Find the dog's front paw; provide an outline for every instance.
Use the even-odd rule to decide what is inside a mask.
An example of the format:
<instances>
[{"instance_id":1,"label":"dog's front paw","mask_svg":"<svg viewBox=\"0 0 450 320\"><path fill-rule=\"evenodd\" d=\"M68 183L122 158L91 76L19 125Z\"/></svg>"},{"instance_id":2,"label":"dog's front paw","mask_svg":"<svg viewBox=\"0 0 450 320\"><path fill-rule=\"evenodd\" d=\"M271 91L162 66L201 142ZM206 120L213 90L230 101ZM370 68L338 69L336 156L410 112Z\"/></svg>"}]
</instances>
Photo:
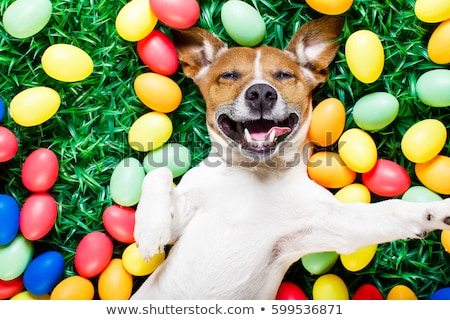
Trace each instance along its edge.
<instances>
[{"instance_id":1,"label":"dog's front paw","mask_svg":"<svg viewBox=\"0 0 450 320\"><path fill-rule=\"evenodd\" d=\"M136 243L140 253L147 262L156 254L164 251L165 246L169 243L171 238L170 227L170 220L168 221L152 221L152 225L142 226L138 224L135 226L135 230L134 235Z\"/></svg>"}]
</instances>

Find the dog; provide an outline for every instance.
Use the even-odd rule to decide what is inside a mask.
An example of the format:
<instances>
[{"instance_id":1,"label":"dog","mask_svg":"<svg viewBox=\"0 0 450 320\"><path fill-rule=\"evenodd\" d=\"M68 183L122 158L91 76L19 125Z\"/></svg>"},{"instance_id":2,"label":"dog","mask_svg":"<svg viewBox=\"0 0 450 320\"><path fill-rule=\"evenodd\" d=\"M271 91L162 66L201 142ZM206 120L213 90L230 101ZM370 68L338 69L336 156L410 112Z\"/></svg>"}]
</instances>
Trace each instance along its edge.
<instances>
[{"instance_id":1,"label":"dog","mask_svg":"<svg viewBox=\"0 0 450 320\"><path fill-rule=\"evenodd\" d=\"M193 80L199 88L206 102L206 122L212 147L210 155L201 163L187 172L175 188L170 169L160 167L148 173L143 181L141 198L136 210L135 239L141 254L147 260L173 243L167 258L145 281L131 299L274 299L278 289L288 268L306 254L327 251L350 253L362 247L407 238L423 238L432 230L450 228L450 199L436 202L416 203L393 199L372 203L341 203L326 189L313 182L307 175L307 162L311 149L307 137L312 111L312 92L321 83L326 81L329 67L339 48L338 42L343 26L343 18L326 16L304 24L295 34L284 50L263 46L254 48L242 47L228 48L224 42L207 31L196 27L175 32L174 41L185 75Z\"/></svg>"}]
</instances>

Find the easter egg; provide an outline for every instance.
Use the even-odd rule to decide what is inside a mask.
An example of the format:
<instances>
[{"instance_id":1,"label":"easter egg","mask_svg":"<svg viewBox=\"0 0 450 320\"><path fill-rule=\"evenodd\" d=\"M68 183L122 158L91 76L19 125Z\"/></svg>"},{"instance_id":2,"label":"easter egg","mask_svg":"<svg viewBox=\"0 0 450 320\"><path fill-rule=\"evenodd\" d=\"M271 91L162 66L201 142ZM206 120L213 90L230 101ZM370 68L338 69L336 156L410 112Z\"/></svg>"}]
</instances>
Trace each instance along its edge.
<instances>
[{"instance_id":1,"label":"easter egg","mask_svg":"<svg viewBox=\"0 0 450 320\"><path fill-rule=\"evenodd\" d=\"M386 300L418 300L418 299L414 292L408 287L404 285L396 285L389 291L387 295Z\"/></svg>"},{"instance_id":2,"label":"easter egg","mask_svg":"<svg viewBox=\"0 0 450 320\"><path fill-rule=\"evenodd\" d=\"M431 61L437 64L446 64L450 63L450 17L449 19L441 23L433 32L429 40L427 49L429 57Z\"/></svg>"},{"instance_id":3,"label":"easter egg","mask_svg":"<svg viewBox=\"0 0 450 320\"><path fill-rule=\"evenodd\" d=\"M414 6L414 11L418 19L424 22L431 23L435 23L450 19L450 3L446 0L417 0Z\"/></svg>"},{"instance_id":4,"label":"easter egg","mask_svg":"<svg viewBox=\"0 0 450 320\"><path fill-rule=\"evenodd\" d=\"M282 282L278 290L276 295L275 300L308 300L307 296L306 295L303 291L303 290L293 283L291 282Z\"/></svg>"},{"instance_id":5,"label":"easter egg","mask_svg":"<svg viewBox=\"0 0 450 320\"><path fill-rule=\"evenodd\" d=\"M362 174L362 183L372 192L380 196L391 197L399 196L407 191L411 184L411 180L407 171L400 165L390 160L383 159L379 159L371 170Z\"/></svg>"},{"instance_id":6,"label":"easter egg","mask_svg":"<svg viewBox=\"0 0 450 320\"><path fill-rule=\"evenodd\" d=\"M352 203L356 202L371 203L371 195L369 189L365 185L357 183L352 184L348 185L341 189L334 195L340 202L345 203Z\"/></svg>"},{"instance_id":7,"label":"easter egg","mask_svg":"<svg viewBox=\"0 0 450 320\"><path fill-rule=\"evenodd\" d=\"M134 234L135 216L135 209L128 207L124 207L116 205L112 205L105 209L102 216L103 224L106 230L114 239L123 243L131 243L135 242L133 232Z\"/></svg>"},{"instance_id":8,"label":"easter egg","mask_svg":"<svg viewBox=\"0 0 450 320\"><path fill-rule=\"evenodd\" d=\"M0 299L2 300L7 299L13 296L22 291L24 287L23 282L23 277L19 277L8 281L0 280Z\"/></svg>"},{"instance_id":9,"label":"easter egg","mask_svg":"<svg viewBox=\"0 0 450 320\"><path fill-rule=\"evenodd\" d=\"M180 104L182 97L182 93L180 88L176 82L165 76L155 73L143 73L136 78L134 82L134 89L136 94L141 101L143 103L152 110L166 113L174 111Z\"/></svg>"},{"instance_id":10,"label":"easter egg","mask_svg":"<svg viewBox=\"0 0 450 320\"><path fill-rule=\"evenodd\" d=\"M39 295L35 295L27 291L22 291L24 292L21 292L12 297L10 300L48 300L50 299L50 295L48 294Z\"/></svg>"},{"instance_id":11,"label":"easter egg","mask_svg":"<svg viewBox=\"0 0 450 320\"><path fill-rule=\"evenodd\" d=\"M120 10L116 18L115 25L117 33L125 40L130 41L138 41L144 38L149 34L150 34L155 27L158 21L158 19L154 13L150 6L149 0L132 0L125 4Z\"/></svg>"},{"instance_id":12,"label":"easter egg","mask_svg":"<svg viewBox=\"0 0 450 320\"><path fill-rule=\"evenodd\" d=\"M4 116L5 112L5 106L3 101L1 97L0 98L0 122L3 121Z\"/></svg>"},{"instance_id":13,"label":"easter egg","mask_svg":"<svg viewBox=\"0 0 450 320\"><path fill-rule=\"evenodd\" d=\"M323 151L319 151L311 156L308 162L307 169L308 174L311 179L320 185L326 188L341 188L352 183L356 177L356 173L349 168L342 160L340 156L335 152Z\"/></svg>"},{"instance_id":14,"label":"easter egg","mask_svg":"<svg viewBox=\"0 0 450 320\"><path fill-rule=\"evenodd\" d=\"M105 234L101 232L95 231L84 236L77 246L74 261L75 268L79 275L85 278L91 278L101 273L108 265L111 259L113 251L113 245L111 239Z\"/></svg>"},{"instance_id":15,"label":"easter egg","mask_svg":"<svg viewBox=\"0 0 450 320\"><path fill-rule=\"evenodd\" d=\"M381 42L377 35L371 31L367 30L359 30L350 35L345 46L345 54L348 66L353 75L359 80L364 83L373 83L379 78L382 73L384 66L384 58L385 60L384 50Z\"/></svg>"},{"instance_id":16,"label":"easter egg","mask_svg":"<svg viewBox=\"0 0 450 320\"><path fill-rule=\"evenodd\" d=\"M432 300L450 300L450 287L446 287L448 288L443 288L438 290L431 295L429 299Z\"/></svg>"},{"instance_id":17,"label":"easter egg","mask_svg":"<svg viewBox=\"0 0 450 320\"><path fill-rule=\"evenodd\" d=\"M445 107L450 106L450 70L444 69L437 69L435 70L427 71L418 78L416 85L416 90L418 98L425 104L432 107Z\"/></svg>"},{"instance_id":18,"label":"easter egg","mask_svg":"<svg viewBox=\"0 0 450 320\"><path fill-rule=\"evenodd\" d=\"M361 270L365 268L370 262L374 257L378 247L377 243L376 245L371 245L363 247L352 253L348 254L341 254L340 259L343 266L348 270L352 272L356 272Z\"/></svg>"},{"instance_id":19,"label":"easter egg","mask_svg":"<svg viewBox=\"0 0 450 320\"><path fill-rule=\"evenodd\" d=\"M122 260L123 266L128 273L135 276L143 276L148 275L154 272L159 265L164 261L166 253L162 252L155 254L147 263L144 259L137 248L136 243L132 243L124 250L122 256Z\"/></svg>"},{"instance_id":20,"label":"easter egg","mask_svg":"<svg viewBox=\"0 0 450 320\"><path fill-rule=\"evenodd\" d=\"M163 113L154 111L143 115L134 122L131 127L128 134L128 142L131 148L137 151L146 152L159 148L165 143L166 143L172 134L173 128L172 123L169 117Z\"/></svg>"},{"instance_id":21,"label":"easter egg","mask_svg":"<svg viewBox=\"0 0 450 320\"><path fill-rule=\"evenodd\" d=\"M75 46L68 44L55 44L48 47L44 52L42 56L41 61L44 72L51 77L57 80L67 82L73 82L80 81L88 77L92 73L94 66L92 59L85 51Z\"/></svg>"},{"instance_id":22,"label":"easter egg","mask_svg":"<svg viewBox=\"0 0 450 320\"><path fill-rule=\"evenodd\" d=\"M110 191L112 199L119 205L130 207L138 203L141 195L141 185L145 175L144 169L141 163L135 158L130 157L122 160L119 163L113 171L110 181Z\"/></svg>"},{"instance_id":23,"label":"easter egg","mask_svg":"<svg viewBox=\"0 0 450 320\"><path fill-rule=\"evenodd\" d=\"M409 128L404 135L401 142L401 149L406 158L412 162L419 163L427 162L436 156L442 149L446 143L447 135L447 129L441 121L434 119L427 119L418 122Z\"/></svg>"},{"instance_id":24,"label":"easter egg","mask_svg":"<svg viewBox=\"0 0 450 320\"><path fill-rule=\"evenodd\" d=\"M445 251L450 253L450 230L443 230L441 233L441 241L443 246L445 250Z\"/></svg>"},{"instance_id":25,"label":"easter egg","mask_svg":"<svg viewBox=\"0 0 450 320\"><path fill-rule=\"evenodd\" d=\"M373 92L375 93L368 94L359 99L355 104L352 112L354 121L361 129L371 131L377 131L384 128L394 121L398 114L399 110L399 102L392 94L385 92Z\"/></svg>"},{"instance_id":26,"label":"easter egg","mask_svg":"<svg viewBox=\"0 0 450 320\"><path fill-rule=\"evenodd\" d=\"M315 282L313 286L312 294L313 296L313 300L349 300L349 295L347 287L342 279L336 275L332 274L327 274L319 277Z\"/></svg>"},{"instance_id":27,"label":"easter egg","mask_svg":"<svg viewBox=\"0 0 450 320\"><path fill-rule=\"evenodd\" d=\"M0 126L0 163L5 162L10 160L14 157L17 152L18 148L18 141L14 133L8 129L4 127Z\"/></svg>"},{"instance_id":28,"label":"easter egg","mask_svg":"<svg viewBox=\"0 0 450 320\"><path fill-rule=\"evenodd\" d=\"M148 36L138 42L137 46L138 54L143 63L153 71L162 75L170 75L176 72L178 68L178 56L174 45L171 39L162 32L158 30L153 30Z\"/></svg>"},{"instance_id":29,"label":"easter egg","mask_svg":"<svg viewBox=\"0 0 450 320\"><path fill-rule=\"evenodd\" d=\"M410 188L402 195L402 200L412 202L425 202L438 201L443 200L441 196L425 187L421 186L414 186Z\"/></svg>"},{"instance_id":30,"label":"easter egg","mask_svg":"<svg viewBox=\"0 0 450 320\"><path fill-rule=\"evenodd\" d=\"M89 280L79 276L73 276L66 278L57 284L51 292L50 296L50 300L92 300L94 296L94 288L93 284Z\"/></svg>"},{"instance_id":31,"label":"easter egg","mask_svg":"<svg viewBox=\"0 0 450 320\"><path fill-rule=\"evenodd\" d=\"M0 280L8 281L16 278L22 275L32 258L33 254L33 245L30 241L26 239L20 234L18 234L13 241L6 245L0 245L0 261L3 263L0 263Z\"/></svg>"},{"instance_id":32,"label":"easter egg","mask_svg":"<svg viewBox=\"0 0 450 320\"><path fill-rule=\"evenodd\" d=\"M64 270L64 261L63 257L59 252L53 251L49 251L39 255L33 259L25 271L23 278L25 288L31 293L35 295L49 294L58 283L62 277Z\"/></svg>"},{"instance_id":33,"label":"easter egg","mask_svg":"<svg viewBox=\"0 0 450 320\"><path fill-rule=\"evenodd\" d=\"M159 19L162 23L172 28L179 29L184 29L188 28L192 26L196 23L199 18L200 14L200 8L198 2L195 0L150 0L150 4L155 14Z\"/></svg>"},{"instance_id":34,"label":"easter egg","mask_svg":"<svg viewBox=\"0 0 450 320\"><path fill-rule=\"evenodd\" d=\"M50 0L16 0L8 6L3 15L3 24L6 31L12 36L18 38L27 38L33 36L43 29L51 18L52 10L52 4Z\"/></svg>"},{"instance_id":35,"label":"easter egg","mask_svg":"<svg viewBox=\"0 0 450 320\"><path fill-rule=\"evenodd\" d=\"M347 11L352 6L353 2L353 0L338 0L334 1L324 0L306 0L306 3L313 9L323 14L330 15L338 15L343 13Z\"/></svg>"},{"instance_id":36,"label":"easter egg","mask_svg":"<svg viewBox=\"0 0 450 320\"><path fill-rule=\"evenodd\" d=\"M128 273L124 267L121 259L115 257L109 264L104 271L100 274L98 282L98 289L99 295L101 300L128 300L131 295L133 287L133 279L132 275Z\"/></svg>"},{"instance_id":37,"label":"easter egg","mask_svg":"<svg viewBox=\"0 0 450 320\"><path fill-rule=\"evenodd\" d=\"M22 182L27 189L32 192L44 192L49 190L55 183L58 177L59 167L58 159L55 153L49 149L43 148L39 148L30 153L24 161L21 174Z\"/></svg>"},{"instance_id":38,"label":"easter egg","mask_svg":"<svg viewBox=\"0 0 450 320\"><path fill-rule=\"evenodd\" d=\"M16 236L19 230L19 222L20 208L18 204L14 198L8 195L0 194L0 245L5 245L10 243Z\"/></svg>"},{"instance_id":39,"label":"easter egg","mask_svg":"<svg viewBox=\"0 0 450 320\"><path fill-rule=\"evenodd\" d=\"M335 252L319 252L317 253L313 253L305 255L301 258L301 262L304 268L311 274L316 275L320 275L325 273L329 271L335 264L339 257L339 255Z\"/></svg>"},{"instance_id":40,"label":"easter egg","mask_svg":"<svg viewBox=\"0 0 450 320\"><path fill-rule=\"evenodd\" d=\"M20 215L20 229L24 237L32 241L38 240L44 237L53 227L57 217L58 209L55 199L49 194L45 193L34 193L27 198L22 207Z\"/></svg>"},{"instance_id":41,"label":"easter egg","mask_svg":"<svg viewBox=\"0 0 450 320\"><path fill-rule=\"evenodd\" d=\"M149 152L146 156L143 161L144 169L148 172L161 167L166 167L170 169L174 178L178 177L182 175L190 168L191 162L191 155L189 149L184 146L180 144L174 143L168 143L155 150Z\"/></svg>"},{"instance_id":42,"label":"easter egg","mask_svg":"<svg viewBox=\"0 0 450 320\"><path fill-rule=\"evenodd\" d=\"M383 300L383 297L381 293L374 285L368 284L364 284L356 290L352 298L352 300Z\"/></svg>"},{"instance_id":43,"label":"easter egg","mask_svg":"<svg viewBox=\"0 0 450 320\"><path fill-rule=\"evenodd\" d=\"M352 170L358 173L362 173L370 171L375 166L377 159L377 149L375 143L370 135L361 129L353 128L345 131L341 136L338 142L338 153L345 164Z\"/></svg>"},{"instance_id":44,"label":"easter egg","mask_svg":"<svg viewBox=\"0 0 450 320\"><path fill-rule=\"evenodd\" d=\"M238 0L229 0L223 6L221 12L221 20L226 32L237 44L244 46L252 47L257 45L264 39L266 32L265 22L257 10L246 2Z\"/></svg>"},{"instance_id":45,"label":"easter egg","mask_svg":"<svg viewBox=\"0 0 450 320\"><path fill-rule=\"evenodd\" d=\"M319 103L314 109L312 113L311 123L309 128L308 137L310 141L319 146L329 146L335 143L341 135L344 129L346 118L345 106L336 98L328 98Z\"/></svg>"},{"instance_id":46,"label":"easter egg","mask_svg":"<svg viewBox=\"0 0 450 320\"><path fill-rule=\"evenodd\" d=\"M440 194L450 195L450 157L442 155L439 155L427 162L423 163L417 163L415 166L415 172L417 177L424 186L431 190Z\"/></svg>"},{"instance_id":47,"label":"easter egg","mask_svg":"<svg viewBox=\"0 0 450 320\"><path fill-rule=\"evenodd\" d=\"M61 101L59 94L54 90L50 88L40 86L42 87L35 87L23 90L13 98L10 104L10 114L13 120L18 124L22 126L29 127L38 125L50 119L59 109Z\"/></svg>"}]
</instances>

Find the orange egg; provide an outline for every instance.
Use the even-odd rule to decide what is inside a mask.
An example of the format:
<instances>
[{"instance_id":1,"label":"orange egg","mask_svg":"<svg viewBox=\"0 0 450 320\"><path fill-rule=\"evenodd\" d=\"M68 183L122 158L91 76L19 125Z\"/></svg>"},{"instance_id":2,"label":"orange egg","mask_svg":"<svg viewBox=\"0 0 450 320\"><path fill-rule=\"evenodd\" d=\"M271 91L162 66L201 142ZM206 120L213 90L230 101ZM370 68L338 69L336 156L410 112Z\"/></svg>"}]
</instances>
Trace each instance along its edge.
<instances>
[{"instance_id":1,"label":"orange egg","mask_svg":"<svg viewBox=\"0 0 450 320\"><path fill-rule=\"evenodd\" d=\"M450 195L450 157L442 155L439 155L429 161L422 163L417 163L415 166L415 172L418 178L424 186L433 191L442 194L446 195Z\"/></svg>"},{"instance_id":2,"label":"orange egg","mask_svg":"<svg viewBox=\"0 0 450 320\"><path fill-rule=\"evenodd\" d=\"M307 171L311 179L325 188L342 188L352 183L356 177L356 173L347 167L338 154L334 152L321 151L312 155L308 163Z\"/></svg>"},{"instance_id":3,"label":"orange egg","mask_svg":"<svg viewBox=\"0 0 450 320\"><path fill-rule=\"evenodd\" d=\"M441 241L443 246L446 251L450 253L450 230L443 230L441 234Z\"/></svg>"},{"instance_id":4,"label":"orange egg","mask_svg":"<svg viewBox=\"0 0 450 320\"><path fill-rule=\"evenodd\" d=\"M446 64L450 63L450 18L440 24L434 31L431 36L428 43L428 53L429 57L434 63L439 64Z\"/></svg>"},{"instance_id":5,"label":"orange egg","mask_svg":"<svg viewBox=\"0 0 450 320\"><path fill-rule=\"evenodd\" d=\"M127 300L130 298L133 286L133 278L131 274L127 272L125 268L123 267L122 260L118 258L116 258L111 261L107 267L100 275L98 282L98 289L99 295L102 300Z\"/></svg>"},{"instance_id":6,"label":"orange egg","mask_svg":"<svg viewBox=\"0 0 450 320\"><path fill-rule=\"evenodd\" d=\"M350 9L353 3L353 0L332 0L334 1L326 0L306 0L306 2L310 7L319 12L324 14L331 15L338 15L343 13Z\"/></svg>"},{"instance_id":7,"label":"orange egg","mask_svg":"<svg viewBox=\"0 0 450 320\"><path fill-rule=\"evenodd\" d=\"M341 135L344 129L346 118L345 108L341 102L341 101L335 98L328 98L319 103L313 110L312 115L311 123L308 134L309 140L315 144L321 146L327 146L331 145L337 141Z\"/></svg>"},{"instance_id":8,"label":"orange egg","mask_svg":"<svg viewBox=\"0 0 450 320\"><path fill-rule=\"evenodd\" d=\"M88 279L78 276L72 276L61 281L52 291L50 296L50 300L92 300L94 296L94 287L92 283Z\"/></svg>"},{"instance_id":9,"label":"orange egg","mask_svg":"<svg viewBox=\"0 0 450 320\"><path fill-rule=\"evenodd\" d=\"M415 294L411 289L404 285L397 285L392 288L389 292L386 299L389 300L418 300L417 296Z\"/></svg>"}]
</instances>

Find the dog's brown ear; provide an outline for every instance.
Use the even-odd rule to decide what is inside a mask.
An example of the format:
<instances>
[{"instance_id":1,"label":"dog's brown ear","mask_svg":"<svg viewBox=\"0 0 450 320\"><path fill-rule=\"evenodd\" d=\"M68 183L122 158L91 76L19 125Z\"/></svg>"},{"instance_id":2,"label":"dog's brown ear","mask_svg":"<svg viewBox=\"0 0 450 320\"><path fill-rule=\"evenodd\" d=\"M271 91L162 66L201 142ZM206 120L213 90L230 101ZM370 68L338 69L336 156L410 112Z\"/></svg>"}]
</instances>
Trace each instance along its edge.
<instances>
[{"instance_id":1,"label":"dog's brown ear","mask_svg":"<svg viewBox=\"0 0 450 320\"><path fill-rule=\"evenodd\" d=\"M326 16L307 23L298 30L285 49L286 51L294 54L307 80L314 89L318 84L326 81L328 74L328 66L333 60L339 48L339 44L336 40L341 34L344 21L342 18L333 16Z\"/></svg>"},{"instance_id":2,"label":"dog's brown ear","mask_svg":"<svg viewBox=\"0 0 450 320\"><path fill-rule=\"evenodd\" d=\"M218 56L221 50L226 49L227 45L222 41L211 33L201 28L193 27L193 28L182 30L178 30L174 31L174 42L178 56L182 63L182 67L185 75L195 80L196 77L207 70L207 69L214 61Z\"/></svg>"}]
</instances>

